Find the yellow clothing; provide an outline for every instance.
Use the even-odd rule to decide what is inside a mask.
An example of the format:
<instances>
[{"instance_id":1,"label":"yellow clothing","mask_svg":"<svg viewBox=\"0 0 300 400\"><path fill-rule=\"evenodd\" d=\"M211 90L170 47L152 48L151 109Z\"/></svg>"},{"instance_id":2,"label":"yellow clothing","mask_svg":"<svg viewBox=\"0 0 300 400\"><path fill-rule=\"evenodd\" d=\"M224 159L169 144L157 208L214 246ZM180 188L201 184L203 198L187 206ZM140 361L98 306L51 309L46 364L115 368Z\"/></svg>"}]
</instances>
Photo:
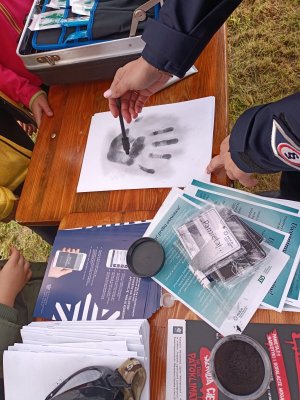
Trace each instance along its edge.
<instances>
[{"instance_id":1,"label":"yellow clothing","mask_svg":"<svg viewBox=\"0 0 300 400\"><path fill-rule=\"evenodd\" d=\"M0 134L0 220L5 218L12 212L14 201L16 198L13 192L24 180L27 173L28 167L32 153L31 151L19 145L8 139Z\"/></svg>"}]
</instances>

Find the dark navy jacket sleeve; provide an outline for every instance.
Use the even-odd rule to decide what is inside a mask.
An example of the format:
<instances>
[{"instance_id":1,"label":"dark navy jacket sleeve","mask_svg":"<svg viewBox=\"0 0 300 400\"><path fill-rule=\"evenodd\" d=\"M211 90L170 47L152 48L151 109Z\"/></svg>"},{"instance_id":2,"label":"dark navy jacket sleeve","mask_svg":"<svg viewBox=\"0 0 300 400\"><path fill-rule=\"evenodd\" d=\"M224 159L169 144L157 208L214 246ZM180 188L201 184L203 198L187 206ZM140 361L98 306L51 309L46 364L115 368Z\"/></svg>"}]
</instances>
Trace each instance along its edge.
<instances>
[{"instance_id":1,"label":"dark navy jacket sleeve","mask_svg":"<svg viewBox=\"0 0 300 400\"><path fill-rule=\"evenodd\" d=\"M229 144L230 153L233 160L238 167L245 172L255 172L264 173L284 171L300 171L300 91L279 101L251 108L246 111L237 121L231 133Z\"/></svg>"},{"instance_id":2,"label":"dark navy jacket sleeve","mask_svg":"<svg viewBox=\"0 0 300 400\"><path fill-rule=\"evenodd\" d=\"M166 0L160 11L158 20L148 19L142 38L146 43L145 47L142 53L143 58L158 69L168 72L181 78L191 66L214 34L243 0Z\"/></svg>"}]
</instances>

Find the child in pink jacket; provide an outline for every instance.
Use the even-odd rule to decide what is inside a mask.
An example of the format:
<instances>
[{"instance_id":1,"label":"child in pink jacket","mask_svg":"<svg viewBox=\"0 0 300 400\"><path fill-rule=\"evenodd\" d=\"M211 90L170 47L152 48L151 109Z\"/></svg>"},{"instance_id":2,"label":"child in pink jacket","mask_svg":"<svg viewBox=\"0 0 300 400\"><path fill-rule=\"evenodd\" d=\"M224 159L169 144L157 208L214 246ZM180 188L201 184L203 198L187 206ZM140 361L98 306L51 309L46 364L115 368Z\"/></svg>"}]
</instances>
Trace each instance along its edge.
<instances>
[{"instance_id":1,"label":"child in pink jacket","mask_svg":"<svg viewBox=\"0 0 300 400\"><path fill-rule=\"evenodd\" d=\"M41 121L42 113L45 112L47 116L52 116L53 114L49 106L46 93L40 89L42 82L39 77L33 74L26 69L21 59L16 53L17 44L24 26L24 21L29 12L32 5L32 0L0 0L0 33L1 41L0 64L0 90L6 95L16 102L21 103L32 111L38 127Z\"/></svg>"}]
</instances>

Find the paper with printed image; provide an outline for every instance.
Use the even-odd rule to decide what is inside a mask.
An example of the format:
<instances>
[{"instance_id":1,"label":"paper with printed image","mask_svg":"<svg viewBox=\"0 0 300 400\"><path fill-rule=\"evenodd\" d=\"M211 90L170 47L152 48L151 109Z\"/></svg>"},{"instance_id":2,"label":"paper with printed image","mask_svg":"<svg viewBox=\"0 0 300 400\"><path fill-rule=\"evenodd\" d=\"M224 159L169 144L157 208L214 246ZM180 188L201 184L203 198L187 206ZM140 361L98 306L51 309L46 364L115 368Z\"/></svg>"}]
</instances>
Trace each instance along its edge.
<instances>
[{"instance_id":1,"label":"paper with printed image","mask_svg":"<svg viewBox=\"0 0 300 400\"><path fill-rule=\"evenodd\" d=\"M242 332L285 265L289 257L280 251L266 244L263 245L266 250L267 256L259 265L251 276L238 282L234 287L228 287L220 282L216 282L211 289L204 288L190 269L189 262L178 249L178 237L175 229L180 226L201 211L206 204L198 205L183 197L181 192L173 189L151 223L145 234L159 241L164 247L166 258L163 268L153 279L223 335ZM275 231L268 232L279 249L285 239L284 235Z\"/></svg>"},{"instance_id":2,"label":"paper with printed image","mask_svg":"<svg viewBox=\"0 0 300 400\"><path fill-rule=\"evenodd\" d=\"M213 136L215 97L209 97L178 103L162 105L144 108L140 116L130 124L124 124L130 144L130 152L127 156L122 145L122 137L119 120L112 117L110 112L95 114L92 119L77 190L79 192L103 191L127 189L177 187L183 187L190 183L193 176L193 171L203 171L201 179L209 181L209 175L205 173L205 167L209 162L211 157Z\"/></svg>"}]
</instances>

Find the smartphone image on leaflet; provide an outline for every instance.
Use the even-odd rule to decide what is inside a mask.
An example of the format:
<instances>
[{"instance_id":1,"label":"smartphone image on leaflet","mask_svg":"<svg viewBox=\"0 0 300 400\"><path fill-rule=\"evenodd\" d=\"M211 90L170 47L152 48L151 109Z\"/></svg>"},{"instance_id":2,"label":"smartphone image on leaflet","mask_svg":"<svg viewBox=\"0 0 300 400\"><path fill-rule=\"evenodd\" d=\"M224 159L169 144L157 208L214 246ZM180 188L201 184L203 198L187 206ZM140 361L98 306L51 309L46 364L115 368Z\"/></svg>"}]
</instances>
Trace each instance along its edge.
<instances>
[{"instance_id":1,"label":"smartphone image on leaflet","mask_svg":"<svg viewBox=\"0 0 300 400\"><path fill-rule=\"evenodd\" d=\"M81 253L62 251L58 250L54 256L53 265L55 267L67 269L71 269L75 271L81 271L83 268L87 255L86 253Z\"/></svg>"},{"instance_id":2,"label":"smartphone image on leaflet","mask_svg":"<svg viewBox=\"0 0 300 400\"><path fill-rule=\"evenodd\" d=\"M110 249L108 253L106 264L106 267L109 268L124 269L128 269L126 260L127 250L114 249Z\"/></svg>"}]
</instances>

